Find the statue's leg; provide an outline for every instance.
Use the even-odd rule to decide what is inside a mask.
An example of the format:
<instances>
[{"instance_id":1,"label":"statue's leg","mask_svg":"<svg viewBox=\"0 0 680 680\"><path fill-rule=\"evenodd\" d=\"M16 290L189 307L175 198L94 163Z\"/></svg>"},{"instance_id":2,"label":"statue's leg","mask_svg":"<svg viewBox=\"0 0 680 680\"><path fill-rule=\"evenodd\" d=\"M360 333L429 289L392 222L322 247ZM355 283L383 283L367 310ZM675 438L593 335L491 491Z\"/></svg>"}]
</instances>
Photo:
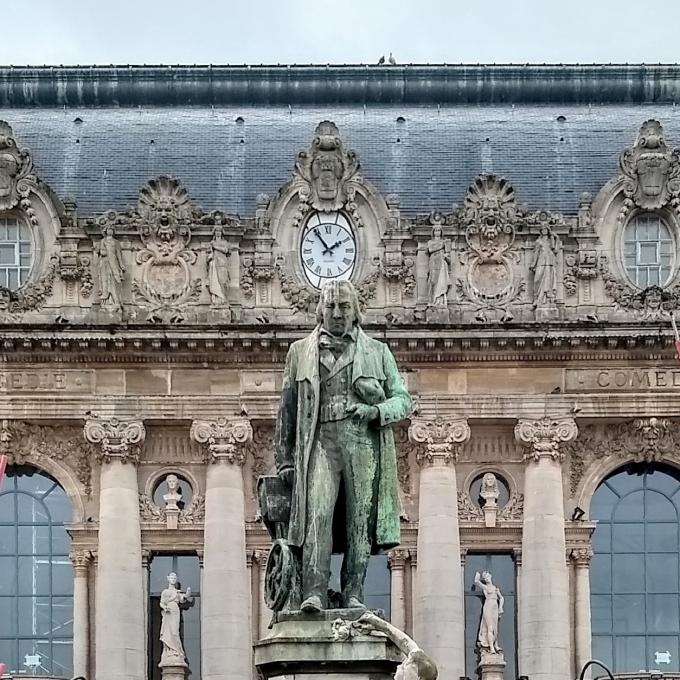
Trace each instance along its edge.
<instances>
[{"instance_id":1,"label":"statue's leg","mask_svg":"<svg viewBox=\"0 0 680 680\"><path fill-rule=\"evenodd\" d=\"M351 598L363 604L363 590L366 573L371 552L371 539L377 514L377 481L378 439L368 432L366 427L346 421L345 431L341 439L345 447L343 474L346 498L346 523L347 545L342 567L341 578L343 601L346 606L357 602L350 603Z\"/></svg>"},{"instance_id":2,"label":"statue's leg","mask_svg":"<svg viewBox=\"0 0 680 680\"><path fill-rule=\"evenodd\" d=\"M304 543L302 551L302 597L304 601L315 595L320 599L323 607L327 607L327 595L329 583L332 545L332 529L333 513L339 490L340 476L333 463L333 438L327 427L322 425L319 429L316 440L310 457L308 473L306 526Z\"/></svg>"}]
</instances>

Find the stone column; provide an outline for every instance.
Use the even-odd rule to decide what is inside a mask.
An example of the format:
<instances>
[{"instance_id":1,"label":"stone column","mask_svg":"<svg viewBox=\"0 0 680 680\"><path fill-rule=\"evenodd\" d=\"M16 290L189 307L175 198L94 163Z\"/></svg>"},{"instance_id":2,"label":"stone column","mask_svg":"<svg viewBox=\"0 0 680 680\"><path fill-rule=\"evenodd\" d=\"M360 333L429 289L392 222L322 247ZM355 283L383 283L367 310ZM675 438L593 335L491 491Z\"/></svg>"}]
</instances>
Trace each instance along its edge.
<instances>
[{"instance_id":1,"label":"stone column","mask_svg":"<svg viewBox=\"0 0 680 680\"><path fill-rule=\"evenodd\" d=\"M245 540L245 506L243 472L242 468L245 460L244 444L252 439L252 429L249 420L243 418L221 419L214 421L192 421L191 438L206 447L207 457L204 540L203 591L201 601L201 634L202 680L251 680L252 668L252 650L251 631L248 625L250 613L250 583L248 579Z\"/></svg>"},{"instance_id":2,"label":"stone column","mask_svg":"<svg viewBox=\"0 0 680 680\"><path fill-rule=\"evenodd\" d=\"M272 618L273 612L267 606L264 599L265 579L267 562L269 551L265 549L259 549L255 551L255 556L258 566L258 579L256 592L256 596L258 600L258 617L259 621L258 630L259 639L262 639L268 632L268 627Z\"/></svg>"},{"instance_id":3,"label":"stone column","mask_svg":"<svg viewBox=\"0 0 680 680\"><path fill-rule=\"evenodd\" d=\"M388 554L388 561L391 575L390 594L391 623L400 630L405 631L406 627L405 579L404 574L406 560L408 556L408 551L404 549L393 549Z\"/></svg>"},{"instance_id":4,"label":"stone column","mask_svg":"<svg viewBox=\"0 0 680 680\"><path fill-rule=\"evenodd\" d=\"M594 552L589 548L579 548L572 550L571 555L575 570L574 588L575 592L574 617L575 663L577 676L587 661L591 659L591 618L589 573L590 561Z\"/></svg>"},{"instance_id":5,"label":"stone column","mask_svg":"<svg viewBox=\"0 0 680 680\"><path fill-rule=\"evenodd\" d=\"M465 675L464 608L463 580L461 567L455 463L459 446L470 438L470 428L465 420L447 421L440 419L429 420L414 418L409 429L409 437L413 443L421 445L417 458L420 465L419 504L419 525L417 542L418 562L414 619L414 638L422 648L436 660L441 678L457 678Z\"/></svg>"},{"instance_id":6,"label":"stone column","mask_svg":"<svg viewBox=\"0 0 680 680\"><path fill-rule=\"evenodd\" d=\"M147 633L144 625L142 560L138 481L136 465L139 459L139 448L145 438L145 429L141 420L104 419L96 417L86 420L84 431L86 441L100 445L101 462L97 581L95 603L95 636L97 680L144 680L147 675L147 661L144 650Z\"/></svg>"},{"instance_id":7,"label":"stone column","mask_svg":"<svg viewBox=\"0 0 680 680\"><path fill-rule=\"evenodd\" d=\"M73 676L89 677L89 593L88 582L89 576L88 571L92 556L91 552L87 550L78 550L71 553L70 556L74 569L73 596Z\"/></svg>"},{"instance_id":8,"label":"stone column","mask_svg":"<svg viewBox=\"0 0 680 680\"><path fill-rule=\"evenodd\" d=\"M567 680L571 677L569 609L569 583L566 562L564 496L561 463L564 455L559 451L559 445L573 440L579 431L572 418L555 419L544 418L540 420L520 420L514 430L518 441L527 448L525 459L524 511L522 541L522 580L519 607L521 627L519 633L524 660L522 672L534 680Z\"/></svg>"},{"instance_id":9,"label":"stone column","mask_svg":"<svg viewBox=\"0 0 680 680\"><path fill-rule=\"evenodd\" d=\"M144 613L144 627L147 632L149 629L149 596L150 574L150 561L152 556L151 551L147 549L143 549L142 551L143 599L142 605ZM148 659L149 652L148 637L149 639L148 633L145 637L145 657Z\"/></svg>"},{"instance_id":10,"label":"stone column","mask_svg":"<svg viewBox=\"0 0 680 680\"><path fill-rule=\"evenodd\" d=\"M410 573L410 588L411 592L410 609L410 617L408 629L406 632L413 637L414 633L415 612L417 605L417 549L409 549Z\"/></svg>"}]
</instances>

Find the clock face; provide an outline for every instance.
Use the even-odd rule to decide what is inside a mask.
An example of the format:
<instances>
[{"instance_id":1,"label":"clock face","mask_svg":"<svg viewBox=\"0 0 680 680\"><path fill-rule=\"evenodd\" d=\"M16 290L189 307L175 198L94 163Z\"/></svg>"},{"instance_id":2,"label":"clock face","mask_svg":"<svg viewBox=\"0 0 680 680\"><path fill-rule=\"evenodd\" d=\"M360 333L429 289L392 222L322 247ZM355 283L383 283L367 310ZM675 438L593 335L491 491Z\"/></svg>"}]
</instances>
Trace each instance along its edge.
<instances>
[{"instance_id":1,"label":"clock face","mask_svg":"<svg viewBox=\"0 0 680 680\"><path fill-rule=\"evenodd\" d=\"M306 277L312 286L319 289L326 282L332 280L348 280L352 274L356 263L356 241L351 224L345 216L339 212L314 213L307 221L303 230L300 251L301 264Z\"/></svg>"}]
</instances>

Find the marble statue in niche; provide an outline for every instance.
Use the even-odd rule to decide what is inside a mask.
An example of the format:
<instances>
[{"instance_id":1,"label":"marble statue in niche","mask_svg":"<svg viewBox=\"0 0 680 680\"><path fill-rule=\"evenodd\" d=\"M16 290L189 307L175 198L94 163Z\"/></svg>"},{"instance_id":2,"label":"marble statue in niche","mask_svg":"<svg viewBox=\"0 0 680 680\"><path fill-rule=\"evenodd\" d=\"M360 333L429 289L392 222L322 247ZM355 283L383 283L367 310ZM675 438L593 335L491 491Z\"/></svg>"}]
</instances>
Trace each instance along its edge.
<instances>
[{"instance_id":1,"label":"marble statue in niche","mask_svg":"<svg viewBox=\"0 0 680 680\"><path fill-rule=\"evenodd\" d=\"M207 261L208 265L208 271L207 284L211 299L212 304L218 306L224 306L228 305L228 286L230 278L228 267L228 259L231 254L228 244L224 237L224 231L222 225L217 225L214 230Z\"/></svg>"},{"instance_id":2,"label":"marble statue in niche","mask_svg":"<svg viewBox=\"0 0 680 680\"><path fill-rule=\"evenodd\" d=\"M103 237L97 247L99 279L99 296L103 306L121 307L121 289L126 269L123 260L121 246L115 238L115 232L113 226L107 224L103 229Z\"/></svg>"},{"instance_id":3,"label":"marble statue in niche","mask_svg":"<svg viewBox=\"0 0 680 680\"><path fill-rule=\"evenodd\" d=\"M497 502L500 495L497 477L492 472L486 472L483 477L479 495L484 501L484 507L486 508L497 507Z\"/></svg>"},{"instance_id":4,"label":"marble statue in niche","mask_svg":"<svg viewBox=\"0 0 680 680\"><path fill-rule=\"evenodd\" d=\"M163 649L159 666L186 665L186 658L180 635L181 619L181 606L191 601L191 590L188 586L185 593L178 589L177 574L171 573L167 576L168 586L161 594L160 603L162 618L160 637Z\"/></svg>"},{"instance_id":5,"label":"marble statue in niche","mask_svg":"<svg viewBox=\"0 0 680 680\"><path fill-rule=\"evenodd\" d=\"M477 646L478 650L494 654L500 654L502 650L499 645L498 630L500 616L503 614L504 599L499 588L493 584L491 572L486 571L481 572L475 572L474 584L482 593L484 600L478 633Z\"/></svg>"},{"instance_id":6,"label":"marble statue in niche","mask_svg":"<svg viewBox=\"0 0 680 680\"><path fill-rule=\"evenodd\" d=\"M432 237L427 244L427 250L429 258L427 283L428 287L428 301L431 306L446 306L448 302L447 295L451 284L449 268L450 264L450 255L448 251L449 242L442 238L442 225L436 222L432 230Z\"/></svg>"},{"instance_id":7,"label":"marble statue in niche","mask_svg":"<svg viewBox=\"0 0 680 680\"><path fill-rule=\"evenodd\" d=\"M166 505L164 509L179 509L183 506L181 490L179 486L179 479L176 475L171 473L166 477L165 481L168 489L167 493L163 495L163 499Z\"/></svg>"},{"instance_id":8,"label":"marble statue in niche","mask_svg":"<svg viewBox=\"0 0 680 680\"><path fill-rule=\"evenodd\" d=\"M541 230L539 237L535 241L530 269L533 275L533 288L534 304L538 307L555 305L557 295L557 257L559 249L559 239L549 228L544 226Z\"/></svg>"}]
</instances>

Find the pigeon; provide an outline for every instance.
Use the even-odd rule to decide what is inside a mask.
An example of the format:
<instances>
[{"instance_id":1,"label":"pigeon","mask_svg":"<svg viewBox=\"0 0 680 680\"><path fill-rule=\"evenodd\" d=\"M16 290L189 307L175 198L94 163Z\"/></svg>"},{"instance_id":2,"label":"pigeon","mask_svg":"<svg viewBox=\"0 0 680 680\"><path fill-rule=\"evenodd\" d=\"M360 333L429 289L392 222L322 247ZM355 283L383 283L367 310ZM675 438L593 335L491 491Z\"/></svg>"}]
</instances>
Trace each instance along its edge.
<instances>
[{"instance_id":1,"label":"pigeon","mask_svg":"<svg viewBox=\"0 0 680 680\"><path fill-rule=\"evenodd\" d=\"M396 65L396 60L393 55L391 51L388 60L391 66L392 65Z\"/></svg>"},{"instance_id":2,"label":"pigeon","mask_svg":"<svg viewBox=\"0 0 680 680\"><path fill-rule=\"evenodd\" d=\"M378 65L383 65L385 62L385 56L383 55L379 58Z\"/></svg>"}]
</instances>

